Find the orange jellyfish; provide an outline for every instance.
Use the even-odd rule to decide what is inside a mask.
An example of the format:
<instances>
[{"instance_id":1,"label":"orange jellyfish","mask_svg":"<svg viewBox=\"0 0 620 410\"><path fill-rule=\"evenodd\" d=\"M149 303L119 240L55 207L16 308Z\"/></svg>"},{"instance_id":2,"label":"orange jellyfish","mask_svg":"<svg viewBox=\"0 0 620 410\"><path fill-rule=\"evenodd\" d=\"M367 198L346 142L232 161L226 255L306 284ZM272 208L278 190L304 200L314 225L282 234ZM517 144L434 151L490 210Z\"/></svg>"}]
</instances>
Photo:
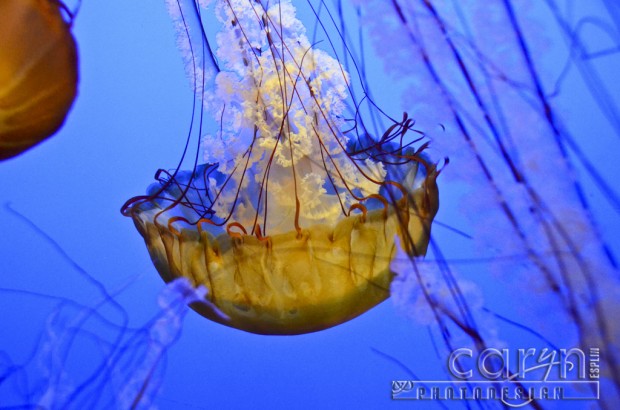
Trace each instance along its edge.
<instances>
[{"instance_id":1,"label":"orange jellyfish","mask_svg":"<svg viewBox=\"0 0 620 410\"><path fill-rule=\"evenodd\" d=\"M0 3L0 160L15 156L39 143L53 134L61 127L76 96L78 76L76 44L70 30L70 24L63 17L64 6L58 0L5 0Z\"/></svg>"},{"instance_id":2,"label":"orange jellyfish","mask_svg":"<svg viewBox=\"0 0 620 410\"><path fill-rule=\"evenodd\" d=\"M437 169L426 157L424 136L415 130L411 119L394 120L375 107L367 94L361 101L354 101L357 83L339 61L311 43L289 0L276 2L216 1L215 11L223 28L217 36L218 50L212 52L199 16L193 15L200 27L185 28L192 15L177 2L169 2L172 14L177 18L182 48L200 105L197 116L202 127L204 113L210 113L217 125L211 134L201 135L202 160L197 155L189 171L159 171L147 195L130 199L123 207L123 214L132 217L162 278L168 283L181 276L207 288L209 302L191 306L203 316L225 325L258 334L299 334L317 331L346 322L388 298L393 274L389 267L399 245L411 255L424 255L428 244L432 220L438 208ZM197 37L183 37L188 33L199 33Z\"/></svg>"}]
</instances>

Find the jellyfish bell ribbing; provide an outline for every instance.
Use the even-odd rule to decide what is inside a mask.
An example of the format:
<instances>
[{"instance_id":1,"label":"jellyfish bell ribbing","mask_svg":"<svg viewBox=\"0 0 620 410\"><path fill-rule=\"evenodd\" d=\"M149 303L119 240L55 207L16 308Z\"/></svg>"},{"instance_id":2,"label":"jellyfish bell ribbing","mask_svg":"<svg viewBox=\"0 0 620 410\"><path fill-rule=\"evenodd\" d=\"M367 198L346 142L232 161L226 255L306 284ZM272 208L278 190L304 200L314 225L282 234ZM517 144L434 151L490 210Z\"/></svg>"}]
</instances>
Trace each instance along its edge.
<instances>
[{"instance_id":1,"label":"jellyfish bell ribbing","mask_svg":"<svg viewBox=\"0 0 620 410\"><path fill-rule=\"evenodd\" d=\"M387 298L392 275L389 266L396 253L395 239L412 255L424 254L429 240L430 226L438 206L435 169L418 150L401 145L403 137L411 129L412 121L406 117L395 123L379 138L362 137L358 128L346 130L345 113L350 91L349 76L337 60L311 45L290 1L270 2L269 8L256 1L217 1L216 12L224 28L218 36L218 72L200 71L199 91L203 105L220 123L217 133L203 137L204 165L195 166L193 171L162 172L146 196L134 198L123 207L124 214L132 217L162 278L167 282L181 276L207 288L211 305L195 304L191 307L211 320L236 328L260 334L296 334L322 330L354 318ZM213 83L202 90L202 83Z\"/></svg>"}]
</instances>

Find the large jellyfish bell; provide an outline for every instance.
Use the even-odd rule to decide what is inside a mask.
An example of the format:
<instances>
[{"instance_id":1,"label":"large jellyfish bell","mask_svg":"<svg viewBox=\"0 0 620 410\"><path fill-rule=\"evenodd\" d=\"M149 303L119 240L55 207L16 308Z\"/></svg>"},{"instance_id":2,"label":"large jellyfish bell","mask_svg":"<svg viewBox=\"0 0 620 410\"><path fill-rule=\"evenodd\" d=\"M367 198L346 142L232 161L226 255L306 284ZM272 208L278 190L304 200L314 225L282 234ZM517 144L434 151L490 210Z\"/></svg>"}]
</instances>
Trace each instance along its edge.
<instances>
[{"instance_id":1,"label":"large jellyfish bell","mask_svg":"<svg viewBox=\"0 0 620 410\"><path fill-rule=\"evenodd\" d=\"M153 262L166 283L182 276L207 288L209 303L194 303L192 307L209 319L250 332L265 334L297 334L321 330L350 320L387 298L393 275L389 268L398 244L411 255L424 255L428 243L431 223L438 206L435 166L422 155L426 144L406 114L399 122L386 116L364 97L375 124L391 121L381 129L368 126L359 101L354 101L354 81L339 61L310 42L290 0L265 3L258 1L217 1L214 8L222 28L217 37L217 51L212 52L198 9L204 14L213 12L169 1L172 15L176 18L189 73L202 106L197 117L207 111L217 124L201 141L204 163L195 162L190 170L159 171L147 195L133 198L124 205L123 214L132 217L148 248ZM189 26L193 18L198 25Z\"/></svg>"}]
</instances>

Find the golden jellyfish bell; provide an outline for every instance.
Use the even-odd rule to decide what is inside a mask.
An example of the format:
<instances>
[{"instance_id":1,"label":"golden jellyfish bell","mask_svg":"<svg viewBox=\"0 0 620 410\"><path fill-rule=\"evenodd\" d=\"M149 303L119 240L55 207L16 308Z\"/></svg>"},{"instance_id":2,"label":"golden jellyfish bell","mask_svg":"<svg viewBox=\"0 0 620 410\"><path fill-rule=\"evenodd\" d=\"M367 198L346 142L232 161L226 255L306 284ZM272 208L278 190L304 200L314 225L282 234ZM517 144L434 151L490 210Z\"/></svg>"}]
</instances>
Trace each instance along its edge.
<instances>
[{"instance_id":1,"label":"golden jellyfish bell","mask_svg":"<svg viewBox=\"0 0 620 410\"><path fill-rule=\"evenodd\" d=\"M312 46L289 0L276 2L216 1L216 11L224 27L218 36L217 67L211 72L198 65L189 65L205 110L220 122L217 133L203 136L204 164L194 163L192 170L159 171L147 195L130 199L123 207L123 214L131 217L143 237L156 268L167 283L184 276L195 286L207 287L207 303L194 302L191 307L208 319L245 331L262 334L299 334L322 330L350 320L388 298L393 274L389 267L397 252L396 240L412 256L424 255L429 241L431 223L438 209L437 170L423 155L426 144L413 148L417 140L412 134L413 121L406 115L375 136L358 121L352 129L345 120L350 80L339 61ZM196 43L180 47L192 51L190 62L202 61ZM187 15L178 17L185 24Z\"/></svg>"},{"instance_id":2,"label":"golden jellyfish bell","mask_svg":"<svg viewBox=\"0 0 620 410\"><path fill-rule=\"evenodd\" d=\"M224 227L217 227L216 218L187 219L176 212L190 212L205 190L199 175L214 172L213 165L198 167L197 173L181 172L172 178L163 178L151 188L152 196L135 197L125 206L124 213L131 217L146 242L151 258L163 279L168 283L182 276L190 279L195 286L204 285L208 291L209 304L195 303L191 307L205 317L228 326L258 334L300 334L322 330L351 320L388 298L393 274L390 269L390 263L396 255L396 241L413 256L423 255L428 245L431 223L438 209L438 201L435 170L424 177L418 187L413 189L394 183L405 195L395 201L380 195L365 198L354 205L333 224L320 223L267 236L262 235L260 225L251 230L235 220ZM377 201L381 207L370 210L363 203ZM201 211L208 215L211 204ZM290 202L295 203L294 193Z\"/></svg>"},{"instance_id":3,"label":"golden jellyfish bell","mask_svg":"<svg viewBox=\"0 0 620 410\"><path fill-rule=\"evenodd\" d=\"M76 95L78 76L76 44L70 30L70 24L63 19L62 4L54 0L1 0L0 5L0 159L6 159L16 155L39 143L53 134L61 127Z\"/></svg>"}]
</instances>

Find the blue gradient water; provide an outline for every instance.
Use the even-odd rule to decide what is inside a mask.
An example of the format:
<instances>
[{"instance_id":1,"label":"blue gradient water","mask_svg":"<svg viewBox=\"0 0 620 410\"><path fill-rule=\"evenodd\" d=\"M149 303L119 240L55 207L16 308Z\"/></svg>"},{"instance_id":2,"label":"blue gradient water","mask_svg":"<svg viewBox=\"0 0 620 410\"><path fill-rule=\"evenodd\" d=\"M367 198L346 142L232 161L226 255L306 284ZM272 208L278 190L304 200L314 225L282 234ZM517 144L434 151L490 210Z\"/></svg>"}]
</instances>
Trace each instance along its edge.
<instances>
[{"instance_id":1,"label":"blue gradient water","mask_svg":"<svg viewBox=\"0 0 620 410\"><path fill-rule=\"evenodd\" d=\"M64 127L56 136L25 154L0 164L0 200L27 217L61 246L89 275L110 291L129 318L129 327L141 328L158 311L156 299L163 285L131 220L118 212L125 200L143 192L158 168L173 168L182 150L191 111L191 96L171 25L162 2L112 0L105 2L85 1L73 30L79 45L81 78L78 98ZM160 409L253 408L345 408L374 409L403 406L425 410L429 405L393 402L390 397L392 380L412 377L386 354L398 360L424 380L446 379L445 358L437 358L427 328L398 315L389 300L359 318L332 329L309 335L285 337L258 336L215 324L190 311L185 318L180 338L167 352L164 370L153 379L161 385L153 405ZM92 306L103 297L95 285L78 272L42 235L4 207L0 211L0 363L6 365L8 356L14 364L26 363L32 352L44 348L41 337L46 335L46 324L59 303L44 294ZM599 136L613 133L596 107L579 94L587 90L575 80L564 111L599 169L618 191L617 155L620 143L599 145ZM75 340L68 357L54 368L68 370L67 385L75 385L81 371L93 368L89 361L98 357L96 344L83 335ZM591 187L588 193L608 243L618 252L620 225L617 212ZM34 386L12 379L0 385L0 407L38 401L38 397L23 398ZM620 95L620 86L613 78L620 61L616 53L599 60L601 71L616 102ZM448 225L461 218L451 206L441 210L437 218ZM494 300L493 283L481 283L486 302L497 307L506 301ZM438 240L445 249L461 240L437 228ZM387 93L377 98L387 101L391 94L389 78L380 76L385 82L370 85ZM30 381L44 374L45 364L29 362ZM450 203L451 192L441 191L442 203ZM104 307L105 314L117 319L118 312ZM462 408L462 403L446 403L447 408ZM101 325L102 334L113 334L109 327Z\"/></svg>"}]
</instances>

